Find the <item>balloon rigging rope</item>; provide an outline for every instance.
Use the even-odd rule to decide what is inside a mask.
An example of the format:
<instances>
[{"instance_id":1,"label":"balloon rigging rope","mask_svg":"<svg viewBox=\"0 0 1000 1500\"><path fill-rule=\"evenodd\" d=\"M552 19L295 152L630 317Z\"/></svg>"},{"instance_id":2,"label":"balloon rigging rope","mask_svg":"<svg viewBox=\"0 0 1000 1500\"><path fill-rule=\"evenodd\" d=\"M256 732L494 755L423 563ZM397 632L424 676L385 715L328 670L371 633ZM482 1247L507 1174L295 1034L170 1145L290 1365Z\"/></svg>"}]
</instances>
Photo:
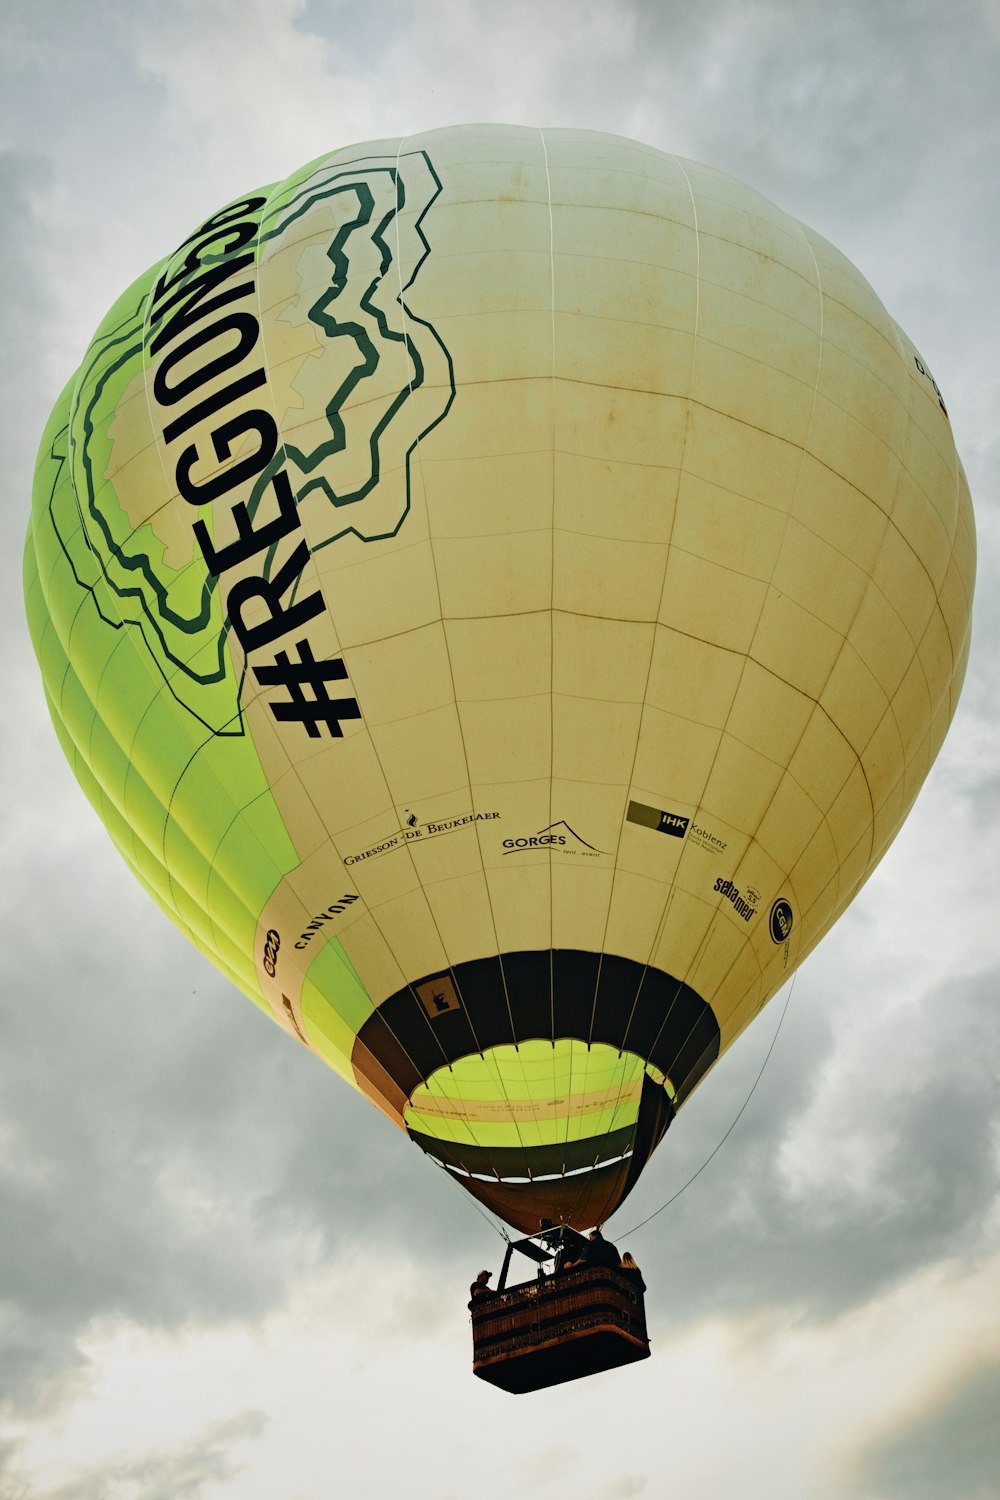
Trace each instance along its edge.
<instances>
[{"instance_id":1,"label":"balloon rigging rope","mask_svg":"<svg viewBox=\"0 0 1000 1500\"><path fill-rule=\"evenodd\" d=\"M494 1219L464 1187L460 1179L455 1176L448 1168L427 1153L428 1157L444 1174L447 1179L460 1191L463 1201L474 1209L488 1224L491 1229L506 1242L510 1243L510 1238L505 1228L499 1222L495 1222Z\"/></svg>"},{"instance_id":2,"label":"balloon rigging rope","mask_svg":"<svg viewBox=\"0 0 1000 1500\"><path fill-rule=\"evenodd\" d=\"M721 1139L706 1159L686 1182L658 1208L644 1219L621 1234L615 1234L615 1241L623 1240L634 1234L673 1204L701 1174L723 1147L735 1128L751 1099L762 1077L775 1046L791 1001L797 977L797 971L792 979L776 1029L759 1071L741 1107Z\"/></svg>"}]
</instances>

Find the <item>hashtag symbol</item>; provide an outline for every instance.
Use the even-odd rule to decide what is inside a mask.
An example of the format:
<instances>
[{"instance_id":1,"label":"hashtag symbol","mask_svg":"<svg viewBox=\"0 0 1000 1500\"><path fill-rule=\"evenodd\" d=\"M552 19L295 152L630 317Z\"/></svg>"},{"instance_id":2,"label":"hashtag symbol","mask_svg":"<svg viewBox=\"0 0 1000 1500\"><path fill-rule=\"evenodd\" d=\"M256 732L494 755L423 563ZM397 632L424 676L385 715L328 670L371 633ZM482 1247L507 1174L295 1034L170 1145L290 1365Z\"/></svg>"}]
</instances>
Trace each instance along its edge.
<instances>
[{"instance_id":1,"label":"hashtag symbol","mask_svg":"<svg viewBox=\"0 0 1000 1500\"><path fill-rule=\"evenodd\" d=\"M341 658L317 661L307 640L303 639L295 643L299 659L293 662L286 651L277 651L273 665L254 667L254 674L261 686L279 686L287 691L289 698L268 703L276 720L303 723L310 737L319 737L322 722L332 737L343 737L339 721L360 718L362 714L355 698L331 698L327 690L327 683L347 679L347 670ZM313 695L309 698L304 690L307 686Z\"/></svg>"}]
</instances>

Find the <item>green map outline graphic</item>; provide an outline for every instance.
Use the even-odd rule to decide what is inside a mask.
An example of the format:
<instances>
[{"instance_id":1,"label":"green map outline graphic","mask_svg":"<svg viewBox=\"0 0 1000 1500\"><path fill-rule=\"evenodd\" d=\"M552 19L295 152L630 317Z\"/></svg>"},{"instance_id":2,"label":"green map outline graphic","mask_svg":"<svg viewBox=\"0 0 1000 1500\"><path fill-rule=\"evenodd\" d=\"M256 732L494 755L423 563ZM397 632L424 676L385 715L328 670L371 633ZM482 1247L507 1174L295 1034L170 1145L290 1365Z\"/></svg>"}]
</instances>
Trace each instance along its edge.
<instances>
[{"instance_id":1,"label":"green map outline graphic","mask_svg":"<svg viewBox=\"0 0 1000 1500\"><path fill-rule=\"evenodd\" d=\"M296 504L318 488L335 509L360 503L381 480L380 441L409 398L424 385L425 364L407 328L410 323L426 330L444 357L449 382L443 409L413 437L404 458L405 498L399 518L391 528L367 536L355 523L346 524L310 547L312 553L350 534L367 543L396 536L411 509L411 455L449 413L457 392L451 354L431 322L415 314L404 300L432 250L422 225L443 187L429 155L423 150L394 157L371 155L333 163L327 172L311 171L307 185L284 202L265 211L258 234L248 244L257 254L318 202L351 191L358 199L358 213L341 226L326 253L333 267L331 281L309 310L308 317L328 338L351 337L361 356L324 407L332 436L310 453L283 442L254 483L246 508L253 517L275 474L289 461L306 476L347 445L346 424L340 412L354 390L376 372L382 355L366 329L356 321L338 323L329 311L350 281L349 241L356 232L372 223L377 199L366 177L387 175L394 191L394 204L375 225L370 238L379 253L379 270L358 302L388 344L405 345L413 375L399 391L369 437L370 476L354 491L338 496L323 475L307 481L296 493ZM218 587L198 554L174 578L194 569L200 585L196 612L183 614L170 604L167 587L146 552L127 552L124 547L143 527L118 540L97 501L92 453L96 410L109 381L145 352L152 338L147 321L155 278L170 264L171 257L141 278L139 300L110 328L95 335L76 382L69 435L73 472L82 479L87 516L81 503L80 483L73 485L83 538L111 596L138 604L136 615L120 611L115 619L102 604L97 586L81 576L55 511L55 489L48 505L53 528L78 584L90 594L99 617L113 629L135 624L174 698L213 734L245 735L241 701L246 666L236 683L225 647L229 621L220 617L213 662L200 669L180 657L167 640L163 622L190 638L208 632ZM403 332L394 331L373 298L396 262L385 234L406 204L406 189L399 161L421 157L434 188L412 227L422 248L410 276L393 299L404 312ZM226 695L228 710L211 722L172 685L180 673L199 687L232 684ZM208 258L178 284L180 291L211 264L222 264L239 250ZM110 560L127 573L140 573L146 585L130 586L112 577ZM104 539L103 551L94 546L87 515ZM266 556L263 573L268 577L274 560L274 548ZM73 432L73 416L82 429L82 439ZM108 354L123 344L128 346L109 361ZM147 625L160 649L148 638Z\"/></svg>"}]
</instances>

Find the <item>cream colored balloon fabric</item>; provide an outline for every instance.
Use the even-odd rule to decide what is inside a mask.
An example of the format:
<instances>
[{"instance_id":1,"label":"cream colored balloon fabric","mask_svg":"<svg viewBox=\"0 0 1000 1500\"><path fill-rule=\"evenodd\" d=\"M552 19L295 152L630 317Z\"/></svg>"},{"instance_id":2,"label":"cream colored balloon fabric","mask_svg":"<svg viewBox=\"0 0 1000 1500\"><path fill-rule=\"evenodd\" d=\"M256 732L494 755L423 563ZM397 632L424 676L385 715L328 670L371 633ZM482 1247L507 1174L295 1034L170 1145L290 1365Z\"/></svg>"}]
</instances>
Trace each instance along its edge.
<instances>
[{"instance_id":1,"label":"cream colored balloon fabric","mask_svg":"<svg viewBox=\"0 0 1000 1500\"><path fill-rule=\"evenodd\" d=\"M119 830L123 851L179 923L271 1012L513 1222L535 1228L540 1213L592 1223L617 1203L675 1109L841 913L897 832L944 738L965 670L974 566L972 511L943 403L926 365L859 273L825 241L728 176L626 140L580 131L469 126L362 145L325 157L218 223L252 225L251 238L214 236L212 255L250 257L253 297L217 302L239 277L213 283L199 304L183 289L211 258L186 262L199 233L139 287L145 345L104 415L86 400L131 303L99 335L61 419L82 436L60 456L56 421L41 465L33 545L57 559L42 586L29 569L29 613L63 584L93 565L46 541L62 483L81 493L80 453L105 435L83 533L111 556L92 594L133 626L123 649L160 658L118 739L133 748L147 703L163 702L185 725L172 760L142 772L164 810L162 853L150 860ZM278 484L246 514L277 519L266 565L281 605L254 590L261 551L221 568L212 619L177 652L155 586L133 610L135 568L117 584L114 568L139 536L166 601L216 588L191 527L200 518L218 556L245 534L235 506L281 467L298 505L286 513ZM233 708L205 710L184 659L210 660L222 639ZM252 468L266 435L251 414L264 408L281 438L269 469ZM291 663L342 661L340 678L290 680ZM247 839L196 834L215 815ZM119 547L109 548L93 518L103 508ZM579 1181L595 1169L604 1188L589 1197ZM212 916L223 886L235 915ZM243 462L246 482L218 481Z\"/></svg>"}]
</instances>

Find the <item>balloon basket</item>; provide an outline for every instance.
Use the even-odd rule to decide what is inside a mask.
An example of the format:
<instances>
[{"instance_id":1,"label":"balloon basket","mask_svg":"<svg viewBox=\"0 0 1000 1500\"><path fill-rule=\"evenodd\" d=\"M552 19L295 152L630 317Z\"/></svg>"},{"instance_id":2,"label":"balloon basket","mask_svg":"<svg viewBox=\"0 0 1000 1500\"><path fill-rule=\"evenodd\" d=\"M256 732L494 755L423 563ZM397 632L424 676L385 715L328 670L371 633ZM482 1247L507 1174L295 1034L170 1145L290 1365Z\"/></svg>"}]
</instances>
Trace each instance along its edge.
<instances>
[{"instance_id":1,"label":"balloon basket","mask_svg":"<svg viewBox=\"0 0 1000 1500\"><path fill-rule=\"evenodd\" d=\"M477 1297L470 1305L473 1335L473 1373L479 1378L508 1392L520 1394L560 1384L648 1358L650 1351L646 1329L643 1294L634 1273L600 1266L570 1268L545 1278Z\"/></svg>"}]
</instances>

